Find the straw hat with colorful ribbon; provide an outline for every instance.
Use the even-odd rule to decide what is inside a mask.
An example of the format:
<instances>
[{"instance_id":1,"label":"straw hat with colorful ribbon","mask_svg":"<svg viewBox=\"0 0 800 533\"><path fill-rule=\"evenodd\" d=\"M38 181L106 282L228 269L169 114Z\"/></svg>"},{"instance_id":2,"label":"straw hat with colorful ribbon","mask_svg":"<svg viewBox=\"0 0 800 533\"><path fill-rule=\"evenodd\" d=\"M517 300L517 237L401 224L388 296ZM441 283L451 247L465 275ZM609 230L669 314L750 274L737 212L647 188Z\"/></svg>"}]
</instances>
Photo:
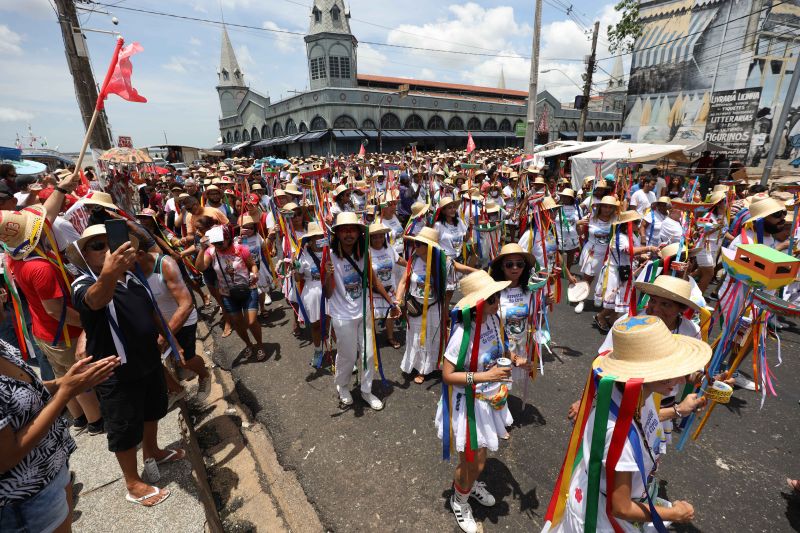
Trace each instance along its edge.
<instances>
[{"instance_id":1,"label":"straw hat with colorful ribbon","mask_svg":"<svg viewBox=\"0 0 800 533\"><path fill-rule=\"evenodd\" d=\"M298 196L298 197L303 195L302 191L298 189L297 185L293 183L288 183L285 187L284 189L287 194L294 196Z\"/></svg>"},{"instance_id":2,"label":"straw hat with colorful ribbon","mask_svg":"<svg viewBox=\"0 0 800 533\"><path fill-rule=\"evenodd\" d=\"M366 227L360 219L355 213L347 211L348 212L342 212L337 215L335 222L330 228L335 229L342 226L353 225L357 226L362 229Z\"/></svg>"},{"instance_id":3,"label":"straw hat with colorful ribbon","mask_svg":"<svg viewBox=\"0 0 800 533\"><path fill-rule=\"evenodd\" d=\"M607 205L612 207L619 208L620 206L619 202L616 197L608 195L602 197L600 201L593 203L593 206L598 206Z\"/></svg>"},{"instance_id":4,"label":"straw hat with colorful ribbon","mask_svg":"<svg viewBox=\"0 0 800 533\"><path fill-rule=\"evenodd\" d=\"M534 264L534 258L532 254L526 251L517 243L512 243L514 242L503 245L498 254L492 261L493 264L502 261L503 258L512 255L521 255L527 264L532 267Z\"/></svg>"},{"instance_id":5,"label":"straw hat with colorful ribbon","mask_svg":"<svg viewBox=\"0 0 800 533\"><path fill-rule=\"evenodd\" d=\"M410 240L423 243L431 246L439 247L439 233L435 229L428 227L423 227L420 232L416 235L409 235L404 237L405 240Z\"/></svg>"},{"instance_id":6,"label":"straw hat with colorful ribbon","mask_svg":"<svg viewBox=\"0 0 800 533\"><path fill-rule=\"evenodd\" d=\"M641 220L641 214L634 210L629 210L621 212L616 220L612 221L612 224L618 225L639 220Z\"/></svg>"},{"instance_id":7,"label":"straw hat with colorful ribbon","mask_svg":"<svg viewBox=\"0 0 800 533\"><path fill-rule=\"evenodd\" d=\"M410 218L414 219L424 215L424 214L428 212L430 205L426 203L420 202L414 202L411 207L411 216Z\"/></svg>"},{"instance_id":8,"label":"straw hat with colorful ribbon","mask_svg":"<svg viewBox=\"0 0 800 533\"><path fill-rule=\"evenodd\" d=\"M687 281L677 277L666 275L659 275L652 283L642 282L636 282L634 287L642 293L654 296L662 297L689 307L698 313L700 309L697 304L691 300L691 284Z\"/></svg>"},{"instance_id":9,"label":"straw hat with colorful ribbon","mask_svg":"<svg viewBox=\"0 0 800 533\"><path fill-rule=\"evenodd\" d=\"M469 274L460 280L460 288L463 296L457 303L455 307L461 309L475 307L479 301L484 300L506 288L512 283L509 281L496 281L485 271L479 270Z\"/></svg>"},{"instance_id":10,"label":"straw hat with colorful ribbon","mask_svg":"<svg viewBox=\"0 0 800 533\"><path fill-rule=\"evenodd\" d=\"M624 382L630 379L640 379L645 383L667 380L688 375L704 367L711 358L711 347L705 342L688 336L671 333L663 321L656 316L638 315L617 321L612 328L613 350L604 357L598 357L592 365L601 371L601 376L612 376L616 382Z\"/></svg>"},{"instance_id":11,"label":"straw hat with colorful ribbon","mask_svg":"<svg viewBox=\"0 0 800 533\"><path fill-rule=\"evenodd\" d=\"M334 191L334 197L339 197L342 193L350 191L350 189L348 186L344 184L339 184Z\"/></svg>"},{"instance_id":12,"label":"straw hat with colorful ribbon","mask_svg":"<svg viewBox=\"0 0 800 533\"><path fill-rule=\"evenodd\" d=\"M22 259L28 256L38 244L45 225L46 212L43 206L39 205L26 207L19 211L0 211L0 240L6 247L10 256L14 259Z\"/></svg>"},{"instance_id":13,"label":"straw hat with colorful ribbon","mask_svg":"<svg viewBox=\"0 0 800 533\"><path fill-rule=\"evenodd\" d=\"M561 207L551 196L547 196L542 199L541 205L542 209L548 210L557 208Z\"/></svg>"},{"instance_id":14,"label":"straw hat with colorful ribbon","mask_svg":"<svg viewBox=\"0 0 800 533\"><path fill-rule=\"evenodd\" d=\"M378 235L386 235L391 231L390 228L384 225L380 222L375 222L370 224L368 228L370 237Z\"/></svg>"},{"instance_id":15,"label":"straw hat with colorful ribbon","mask_svg":"<svg viewBox=\"0 0 800 533\"><path fill-rule=\"evenodd\" d=\"M312 221L308 224L306 233L301 237L301 241L305 241L317 237L324 237L325 233L322 229L317 222Z\"/></svg>"}]
</instances>

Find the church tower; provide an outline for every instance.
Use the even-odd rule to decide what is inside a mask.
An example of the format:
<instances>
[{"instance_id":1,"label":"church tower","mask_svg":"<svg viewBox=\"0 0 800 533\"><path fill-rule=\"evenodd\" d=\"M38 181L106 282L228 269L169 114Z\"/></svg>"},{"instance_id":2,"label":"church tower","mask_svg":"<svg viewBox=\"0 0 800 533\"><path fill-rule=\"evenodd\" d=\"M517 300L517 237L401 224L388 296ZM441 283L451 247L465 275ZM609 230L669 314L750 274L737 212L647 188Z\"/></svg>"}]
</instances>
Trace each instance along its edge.
<instances>
[{"instance_id":1,"label":"church tower","mask_svg":"<svg viewBox=\"0 0 800 533\"><path fill-rule=\"evenodd\" d=\"M244 76L240 68L225 26L223 26L222 35L220 66L218 72L218 82L217 89L219 97L221 109L221 114L223 118L237 115L239 105L244 98L248 89L244 81Z\"/></svg>"},{"instance_id":2,"label":"church tower","mask_svg":"<svg viewBox=\"0 0 800 533\"><path fill-rule=\"evenodd\" d=\"M306 43L310 84L311 91L326 87L357 87L357 59L356 55L357 39L352 35L349 24L350 13L345 9L343 0L314 0L310 18L309 30L304 39Z\"/></svg>"}]
</instances>

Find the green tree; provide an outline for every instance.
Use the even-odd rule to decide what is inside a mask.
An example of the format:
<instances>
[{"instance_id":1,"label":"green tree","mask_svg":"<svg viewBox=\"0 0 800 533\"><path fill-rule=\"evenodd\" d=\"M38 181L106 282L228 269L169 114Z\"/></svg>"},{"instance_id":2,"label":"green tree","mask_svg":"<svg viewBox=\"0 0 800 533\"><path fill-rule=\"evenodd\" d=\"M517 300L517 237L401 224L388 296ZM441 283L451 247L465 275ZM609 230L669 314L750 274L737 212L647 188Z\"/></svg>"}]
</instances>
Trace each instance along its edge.
<instances>
[{"instance_id":1,"label":"green tree","mask_svg":"<svg viewBox=\"0 0 800 533\"><path fill-rule=\"evenodd\" d=\"M641 36L643 30L641 22L639 18L639 0L621 0L614 6L616 11L622 14L621 20L615 25L609 25L607 28L607 33L609 45L609 50L613 53L626 53L631 52L636 39Z\"/></svg>"}]
</instances>

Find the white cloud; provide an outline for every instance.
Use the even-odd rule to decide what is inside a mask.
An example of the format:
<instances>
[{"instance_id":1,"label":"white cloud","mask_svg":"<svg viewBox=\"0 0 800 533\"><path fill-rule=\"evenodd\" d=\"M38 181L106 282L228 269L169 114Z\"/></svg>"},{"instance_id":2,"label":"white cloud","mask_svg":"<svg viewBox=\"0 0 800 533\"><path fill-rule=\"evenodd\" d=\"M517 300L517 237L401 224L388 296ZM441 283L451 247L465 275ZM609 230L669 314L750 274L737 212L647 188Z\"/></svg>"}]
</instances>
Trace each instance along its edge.
<instances>
[{"instance_id":1,"label":"white cloud","mask_svg":"<svg viewBox=\"0 0 800 533\"><path fill-rule=\"evenodd\" d=\"M256 63L247 45L241 45L236 47L235 48L235 54L239 64L240 68L247 74L247 70L251 67L255 67Z\"/></svg>"},{"instance_id":2,"label":"white cloud","mask_svg":"<svg viewBox=\"0 0 800 533\"><path fill-rule=\"evenodd\" d=\"M194 47L199 47L203 44L201 40L196 37L191 37L189 40L189 44Z\"/></svg>"},{"instance_id":3,"label":"white cloud","mask_svg":"<svg viewBox=\"0 0 800 533\"><path fill-rule=\"evenodd\" d=\"M195 70L200 67L200 63L198 60L189 58L184 56L171 56L169 62L162 65L163 68L180 74L186 74L191 70Z\"/></svg>"},{"instance_id":4,"label":"white cloud","mask_svg":"<svg viewBox=\"0 0 800 533\"><path fill-rule=\"evenodd\" d=\"M357 59L358 63L358 71L363 74L377 74L382 73L386 65L387 56L374 47L368 44L363 43L358 45L358 55Z\"/></svg>"},{"instance_id":5,"label":"white cloud","mask_svg":"<svg viewBox=\"0 0 800 533\"><path fill-rule=\"evenodd\" d=\"M16 109L5 107L0 107L0 122L16 122L27 121L31 120L35 115L29 112Z\"/></svg>"},{"instance_id":6,"label":"white cloud","mask_svg":"<svg viewBox=\"0 0 800 533\"><path fill-rule=\"evenodd\" d=\"M277 49L283 52L293 52L301 50L300 44L303 42L301 37L285 33L278 33L284 31L290 31L285 28L280 27L274 21L265 21L262 25L263 29L272 30L267 36L274 42ZM302 31L300 30L292 30L295 31Z\"/></svg>"},{"instance_id":7,"label":"white cloud","mask_svg":"<svg viewBox=\"0 0 800 533\"><path fill-rule=\"evenodd\" d=\"M54 19L55 15L52 6L48 0L0 0L0 11L15 13L36 18L47 18Z\"/></svg>"},{"instance_id":8,"label":"white cloud","mask_svg":"<svg viewBox=\"0 0 800 533\"><path fill-rule=\"evenodd\" d=\"M0 55L22 55L22 49L20 45L22 41L22 36L12 31L7 25L0 25Z\"/></svg>"}]
</instances>

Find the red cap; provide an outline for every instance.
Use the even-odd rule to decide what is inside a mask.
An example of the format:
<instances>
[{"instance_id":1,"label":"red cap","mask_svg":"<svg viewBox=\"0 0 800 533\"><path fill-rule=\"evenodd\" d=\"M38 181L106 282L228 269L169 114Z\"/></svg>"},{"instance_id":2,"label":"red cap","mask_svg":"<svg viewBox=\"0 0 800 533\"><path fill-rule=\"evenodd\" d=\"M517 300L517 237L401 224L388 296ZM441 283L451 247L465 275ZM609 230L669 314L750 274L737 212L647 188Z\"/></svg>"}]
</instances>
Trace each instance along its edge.
<instances>
[{"instance_id":1,"label":"red cap","mask_svg":"<svg viewBox=\"0 0 800 533\"><path fill-rule=\"evenodd\" d=\"M53 192L55 188L49 187L39 191L38 197L42 202L46 201ZM64 196L65 202L65 209L69 209L78 199L74 196L70 194Z\"/></svg>"},{"instance_id":2,"label":"red cap","mask_svg":"<svg viewBox=\"0 0 800 533\"><path fill-rule=\"evenodd\" d=\"M253 205L258 205L260 201L260 197L256 194L255 193L251 193L247 195L248 204L249 203Z\"/></svg>"}]
</instances>

